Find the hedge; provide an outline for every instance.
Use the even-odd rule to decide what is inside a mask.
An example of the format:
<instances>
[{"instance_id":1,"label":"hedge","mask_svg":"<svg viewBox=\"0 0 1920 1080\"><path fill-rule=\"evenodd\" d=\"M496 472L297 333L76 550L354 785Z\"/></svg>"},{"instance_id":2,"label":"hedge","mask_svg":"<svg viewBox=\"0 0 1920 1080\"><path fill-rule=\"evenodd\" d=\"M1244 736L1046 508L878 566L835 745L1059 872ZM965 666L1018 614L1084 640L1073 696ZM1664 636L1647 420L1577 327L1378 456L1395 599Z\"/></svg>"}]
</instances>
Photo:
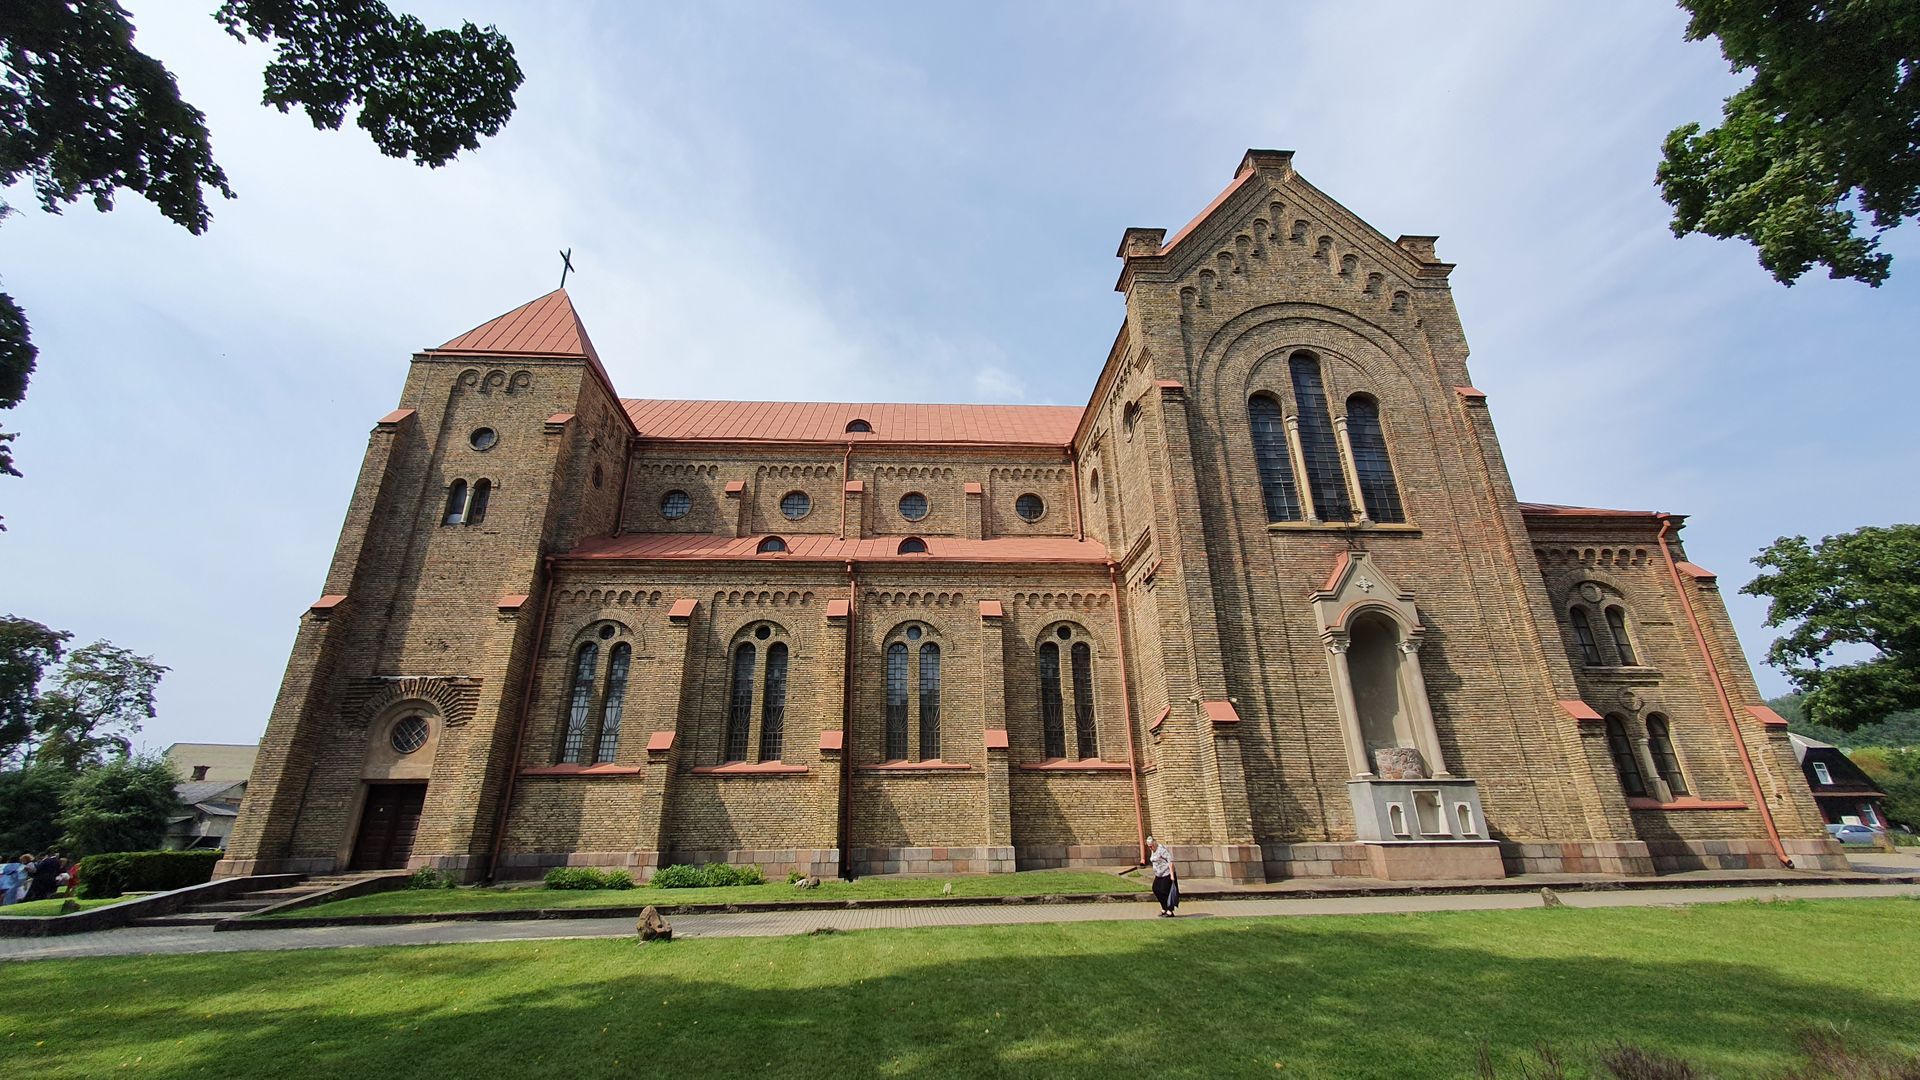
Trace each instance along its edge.
<instances>
[{"instance_id":1,"label":"hedge","mask_svg":"<svg viewBox=\"0 0 1920 1080\"><path fill-rule=\"evenodd\" d=\"M82 899L116 898L126 892L148 892L167 891L204 883L211 880L214 865L224 854L219 850L193 850L189 851L155 851L110 853L87 856L81 860L79 893Z\"/></svg>"}]
</instances>

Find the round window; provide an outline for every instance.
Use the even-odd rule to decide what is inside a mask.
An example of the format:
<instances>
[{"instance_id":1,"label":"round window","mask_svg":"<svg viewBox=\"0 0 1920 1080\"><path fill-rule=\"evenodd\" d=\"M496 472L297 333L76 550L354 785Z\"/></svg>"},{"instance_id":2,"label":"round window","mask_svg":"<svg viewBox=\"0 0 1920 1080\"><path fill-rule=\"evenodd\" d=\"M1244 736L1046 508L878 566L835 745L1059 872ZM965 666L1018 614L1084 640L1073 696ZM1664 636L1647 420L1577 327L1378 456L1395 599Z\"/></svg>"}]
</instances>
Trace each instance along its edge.
<instances>
[{"instance_id":1,"label":"round window","mask_svg":"<svg viewBox=\"0 0 1920 1080\"><path fill-rule=\"evenodd\" d=\"M788 550L785 542L781 537L771 536L762 540L757 547L758 553L783 553Z\"/></svg>"},{"instance_id":2,"label":"round window","mask_svg":"<svg viewBox=\"0 0 1920 1080\"><path fill-rule=\"evenodd\" d=\"M498 436L496 430L489 427L479 427L472 432L469 439L470 445L475 451L485 451L490 449L498 442Z\"/></svg>"},{"instance_id":3,"label":"round window","mask_svg":"<svg viewBox=\"0 0 1920 1080\"><path fill-rule=\"evenodd\" d=\"M765 624L761 624L754 629L754 638L761 640L765 640L771 636L771 628Z\"/></svg>"},{"instance_id":4,"label":"round window","mask_svg":"<svg viewBox=\"0 0 1920 1080\"><path fill-rule=\"evenodd\" d=\"M611 639L617 632L615 627L611 624L606 624L601 626L598 632L598 636L603 640Z\"/></svg>"},{"instance_id":5,"label":"round window","mask_svg":"<svg viewBox=\"0 0 1920 1080\"><path fill-rule=\"evenodd\" d=\"M810 510L810 498L805 492L797 491L792 491L783 496L780 503L780 507L782 514L791 520L798 520L806 516Z\"/></svg>"},{"instance_id":6,"label":"round window","mask_svg":"<svg viewBox=\"0 0 1920 1080\"><path fill-rule=\"evenodd\" d=\"M424 746L430 736L430 725L424 717L415 715L403 718L394 726L390 738L390 743L394 751L402 755L411 754Z\"/></svg>"},{"instance_id":7,"label":"round window","mask_svg":"<svg viewBox=\"0 0 1920 1080\"><path fill-rule=\"evenodd\" d=\"M1071 628L1065 625L1062 625L1057 628L1056 634L1059 639L1066 640L1071 637Z\"/></svg>"},{"instance_id":8,"label":"round window","mask_svg":"<svg viewBox=\"0 0 1920 1080\"><path fill-rule=\"evenodd\" d=\"M918 641L922 635L922 630L918 625L908 627L905 632L905 637L911 641Z\"/></svg>"},{"instance_id":9,"label":"round window","mask_svg":"<svg viewBox=\"0 0 1920 1080\"><path fill-rule=\"evenodd\" d=\"M929 503L927 498L923 493L914 492L902 496L899 502L899 508L902 515L909 521L919 521L925 518L929 511Z\"/></svg>"},{"instance_id":10,"label":"round window","mask_svg":"<svg viewBox=\"0 0 1920 1080\"><path fill-rule=\"evenodd\" d=\"M676 520L684 517L690 512L691 506L690 496L684 490L673 490L666 493L662 498L660 509L662 516L670 520Z\"/></svg>"},{"instance_id":11,"label":"round window","mask_svg":"<svg viewBox=\"0 0 1920 1080\"><path fill-rule=\"evenodd\" d=\"M1025 521L1032 522L1039 520L1044 514L1045 505L1041 497L1033 493L1027 493L1018 497L1015 504L1016 513Z\"/></svg>"}]
</instances>

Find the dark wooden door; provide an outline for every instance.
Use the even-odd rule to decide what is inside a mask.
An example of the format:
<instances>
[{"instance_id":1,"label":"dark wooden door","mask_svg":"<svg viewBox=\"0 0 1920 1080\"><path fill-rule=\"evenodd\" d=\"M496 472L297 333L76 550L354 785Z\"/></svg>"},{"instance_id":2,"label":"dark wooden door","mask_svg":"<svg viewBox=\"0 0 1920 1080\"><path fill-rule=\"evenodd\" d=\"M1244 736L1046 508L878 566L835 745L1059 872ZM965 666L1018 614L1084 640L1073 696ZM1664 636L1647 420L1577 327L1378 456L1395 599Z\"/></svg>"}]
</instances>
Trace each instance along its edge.
<instances>
[{"instance_id":1,"label":"dark wooden door","mask_svg":"<svg viewBox=\"0 0 1920 1080\"><path fill-rule=\"evenodd\" d=\"M426 784L370 784L349 868L353 870L397 869L404 868L408 860L424 802Z\"/></svg>"}]
</instances>

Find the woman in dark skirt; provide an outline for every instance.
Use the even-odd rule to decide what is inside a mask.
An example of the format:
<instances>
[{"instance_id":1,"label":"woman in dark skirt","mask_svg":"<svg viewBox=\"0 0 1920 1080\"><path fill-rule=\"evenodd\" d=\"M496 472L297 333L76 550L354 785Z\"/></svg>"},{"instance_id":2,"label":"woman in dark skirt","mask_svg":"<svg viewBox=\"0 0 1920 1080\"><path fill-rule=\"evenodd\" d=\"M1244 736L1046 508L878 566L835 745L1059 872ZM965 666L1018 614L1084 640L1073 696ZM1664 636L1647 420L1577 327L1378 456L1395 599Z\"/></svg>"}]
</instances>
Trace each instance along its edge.
<instances>
[{"instance_id":1,"label":"woman in dark skirt","mask_svg":"<svg viewBox=\"0 0 1920 1080\"><path fill-rule=\"evenodd\" d=\"M1161 908L1160 917L1174 917L1179 903L1177 876L1169 849L1152 837L1148 837L1146 842L1150 853L1150 864L1154 872L1153 893Z\"/></svg>"}]
</instances>

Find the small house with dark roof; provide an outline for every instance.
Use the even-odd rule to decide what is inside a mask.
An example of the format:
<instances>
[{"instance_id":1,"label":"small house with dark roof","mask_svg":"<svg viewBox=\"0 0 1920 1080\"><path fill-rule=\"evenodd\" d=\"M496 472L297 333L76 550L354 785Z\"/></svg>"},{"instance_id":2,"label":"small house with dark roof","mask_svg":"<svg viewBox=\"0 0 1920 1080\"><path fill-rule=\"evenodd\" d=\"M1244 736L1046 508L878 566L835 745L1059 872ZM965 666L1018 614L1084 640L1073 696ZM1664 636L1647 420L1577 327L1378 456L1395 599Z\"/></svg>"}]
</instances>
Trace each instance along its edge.
<instances>
[{"instance_id":1,"label":"small house with dark roof","mask_svg":"<svg viewBox=\"0 0 1920 1080\"><path fill-rule=\"evenodd\" d=\"M1887 795L1844 752L1836 746L1791 733L1789 737L1816 804L1828 824L1856 824L1885 829L1886 823L1880 807Z\"/></svg>"}]
</instances>

